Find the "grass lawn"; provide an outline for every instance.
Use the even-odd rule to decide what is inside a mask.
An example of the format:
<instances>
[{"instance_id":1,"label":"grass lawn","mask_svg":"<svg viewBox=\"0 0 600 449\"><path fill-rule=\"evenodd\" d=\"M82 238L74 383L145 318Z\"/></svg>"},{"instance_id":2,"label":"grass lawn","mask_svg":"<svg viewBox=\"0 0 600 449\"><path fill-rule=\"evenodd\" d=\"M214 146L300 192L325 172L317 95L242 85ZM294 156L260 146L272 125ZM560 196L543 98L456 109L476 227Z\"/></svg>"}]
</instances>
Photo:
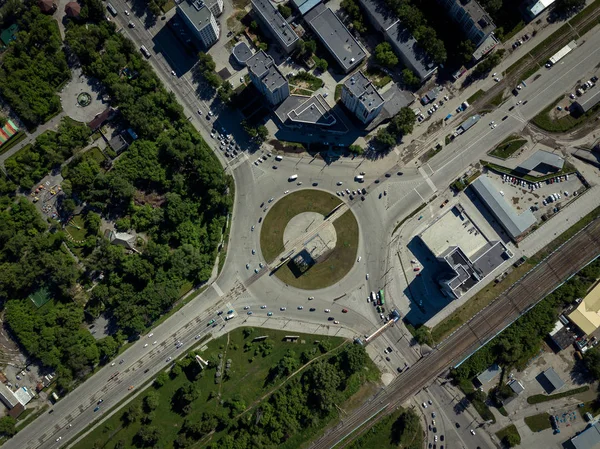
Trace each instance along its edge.
<instances>
[{"instance_id":1,"label":"grass lawn","mask_svg":"<svg viewBox=\"0 0 600 449\"><path fill-rule=\"evenodd\" d=\"M283 342L284 336L290 332L253 328L240 328L207 344L207 349L200 354L204 360L218 360L218 355L222 354L222 360L232 359L231 369L228 373L229 377L220 384L214 382L214 368L206 368L195 380L188 379L189 371L184 369L182 373L167 381L161 388L149 387L131 403L140 403L149 391L159 392L158 406L152 414L161 421L153 423L161 427L161 437L156 447L171 448L185 419L193 421L198 419L204 410L214 412L224 409L223 402L235 397L243 401L247 410L257 404L259 399L280 386L280 380L273 384L267 384L266 379L270 369L281 360L290 348L298 354L306 350L320 354L316 341L323 341L324 336L300 334L298 343ZM125 409L117 412L103 424L92 430L90 434L72 448L77 449L88 449L92 447L101 447L107 449L114 449L121 439L127 447L133 447L132 440L142 424L138 421L124 428L122 418L129 404ZM188 381L193 381L200 391L200 397L191 403L191 409L185 418L171 408L171 399L176 391ZM272 347L270 354L264 356L254 351L262 346L261 342L252 343L248 351L244 352L244 345L252 341L254 337L267 335ZM334 337L328 339L333 349L331 353L346 341L341 338ZM193 447L204 447L210 441L203 441ZM212 437L212 442L218 440L221 435L218 433ZM247 338L244 333L245 329L252 331ZM306 441L306 435L300 434L302 441ZM369 370L377 371L373 366L369 365Z\"/></svg>"},{"instance_id":2,"label":"grass lawn","mask_svg":"<svg viewBox=\"0 0 600 449\"><path fill-rule=\"evenodd\" d=\"M571 130L584 123L588 119L592 118L600 108L600 104L594 107L584 114L576 118L569 114L555 120L550 117L549 113L556 108L557 104L565 98L562 94L558 99L540 112L533 118L533 123L537 126L549 132L565 132Z\"/></svg>"},{"instance_id":3,"label":"grass lawn","mask_svg":"<svg viewBox=\"0 0 600 449\"><path fill-rule=\"evenodd\" d=\"M289 285L304 289L311 290L323 288L333 284L341 280L352 267L356 259L358 240L358 224L352 212L349 210L333 222L337 236L337 242L335 248L327 255L325 259L321 260L297 278L287 264L282 267L276 272L276 276L281 280Z\"/></svg>"},{"instance_id":4,"label":"grass lawn","mask_svg":"<svg viewBox=\"0 0 600 449\"><path fill-rule=\"evenodd\" d=\"M499 107L505 100L504 94L505 93L501 92L490 100L490 104L496 107Z\"/></svg>"},{"instance_id":5,"label":"grass lawn","mask_svg":"<svg viewBox=\"0 0 600 449\"><path fill-rule=\"evenodd\" d=\"M467 99L467 102L470 104L474 103L474 102L485 94L486 93L482 90L480 89L477 91Z\"/></svg>"},{"instance_id":6,"label":"grass lawn","mask_svg":"<svg viewBox=\"0 0 600 449\"><path fill-rule=\"evenodd\" d=\"M501 442L504 438L512 435L515 439L515 443L516 442L518 441L517 445L521 443L521 438L515 425L513 424L512 424L495 433L497 434L496 435Z\"/></svg>"},{"instance_id":7,"label":"grass lawn","mask_svg":"<svg viewBox=\"0 0 600 449\"><path fill-rule=\"evenodd\" d=\"M336 102L340 100L341 98L342 91L343 87L343 84L337 84L335 90L334 98Z\"/></svg>"},{"instance_id":8,"label":"grass lawn","mask_svg":"<svg viewBox=\"0 0 600 449\"><path fill-rule=\"evenodd\" d=\"M86 157L90 157L95 160L100 164L102 164L106 159L102 151L97 147L91 147L86 153Z\"/></svg>"},{"instance_id":9,"label":"grass lawn","mask_svg":"<svg viewBox=\"0 0 600 449\"><path fill-rule=\"evenodd\" d=\"M372 82L377 88L381 88L385 86L392 81L391 77L381 70L375 67L371 67L366 69L365 74Z\"/></svg>"},{"instance_id":10,"label":"grass lawn","mask_svg":"<svg viewBox=\"0 0 600 449\"><path fill-rule=\"evenodd\" d=\"M301 72L289 79L289 84L312 91L316 91L323 86L323 81L315 76L307 72Z\"/></svg>"},{"instance_id":11,"label":"grass lawn","mask_svg":"<svg viewBox=\"0 0 600 449\"><path fill-rule=\"evenodd\" d=\"M547 429L552 427L550 420L550 415L546 412L538 414L524 418L525 424L529 427L532 432L539 432Z\"/></svg>"},{"instance_id":12,"label":"grass lawn","mask_svg":"<svg viewBox=\"0 0 600 449\"><path fill-rule=\"evenodd\" d=\"M167 0L167 1L163 7L161 8L165 14L167 12L176 6L175 2L172 0Z\"/></svg>"},{"instance_id":13,"label":"grass lawn","mask_svg":"<svg viewBox=\"0 0 600 449\"><path fill-rule=\"evenodd\" d=\"M587 385L580 387L569 390L559 393L551 395L540 394L529 396L526 401L530 404L537 404L553 400L571 396L588 391L590 387Z\"/></svg>"},{"instance_id":14,"label":"grass lawn","mask_svg":"<svg viewBox=\"0 0 600 449\"><path fill-rule=\"evenodd\" d=\"M71 236L75 241L80 241L85 239L87 235L87 230L86 230L84 218L80 215L75 215L69 224L65 229Z\"/></svg>"},{"instance_id":15,"label":"grass lawn","mask_svg":"<svg viewBox=\"0 0 600 449\"><path fill-rule=\"evenodd\" d=\"M523 146L527 141L518 137L520 136L513 135L508 137L502 142L493 150L489 154L502 159L506 159L510 157Z\"/></svg>"},{"instance_id":16,"label":"grass lawn","mask_svg":"<svg viewBox=\"0 0 600 449\"><path fill-rule=\"evenodd\" d=\"M283 239L284 231L289 221L298 214L305 212L315 212L326 215L335 207L342 202L340 199L328 193L317 190L302 190L297 192L291 193L285 196L275 203L265 217L262 226L260 239L262 254L266 261L270 264L284 250Z\"/></svg>"},{"instance_id":17,"label":"grass lawn","mask_svg":"<svg viewBox=\"0 0 600 449\"><path fill-rule=\"evenodd\" d=\"M358 439L349 446L349 449L370 449L374 448L381 449L398 449L399 446L393 442L391 437L393 425L403 411L401 409L384 418L372 427Z\"/></svg>"},{"instance_id":18,"label":"grass lawn","mask_svg":"<svg viewBox=\"0 0 600 449\"><path fill-rule=\"evenodd\" d=\"M17 131L17 133L5 143L1 146L0 147L0 154L3 154L10 149L16 145L27 137L27 134L23 131Z\"/></svg>"}]
</instances>

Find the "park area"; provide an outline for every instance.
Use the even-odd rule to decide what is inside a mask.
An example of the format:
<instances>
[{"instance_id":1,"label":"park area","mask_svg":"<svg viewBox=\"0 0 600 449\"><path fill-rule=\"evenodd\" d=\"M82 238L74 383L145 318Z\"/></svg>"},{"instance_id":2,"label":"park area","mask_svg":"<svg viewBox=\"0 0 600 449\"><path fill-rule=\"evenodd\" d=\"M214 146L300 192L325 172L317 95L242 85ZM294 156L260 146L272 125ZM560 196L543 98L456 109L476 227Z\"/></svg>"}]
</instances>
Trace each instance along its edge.
<instances>
[{"instance_id":1,"label":"park area","mask_svg":"<svg viewBox=\"0 0 600 449\"><path fill-rule=\"evenodd\" d=\"M286 284L303 289L311 290L323 288L336 283L344 277L352 267L357 253L359 228L353 213L349 210L332 223L331 229L323 228L306 245L307 247L317 240L325 243L326 250L322 252L306 270L299 271L292 260L276 271L275 275ZM289 226L296 226L296 221L301 214L311 213L320 220L319 214L324 218L341 202L338 198L328 193L317 190L302 190L283 197L273 205L264 220L261 232L261 248L263 256L267 262L271 263L285 250L284 241L284 236ZM306 230L313 226L320 226L318 221L313 221ZM332 241L336 242L327 246ZM297 231L302 234L302 230Z\"/></svg>"},{"instance_id":2,"label":"park area","mask_svg":"<svg viewBox=\"0 0 600 449\"><path fill-rule=\"evenodd\" d=\"M73 447L77 449L100 447L109 449L129 447L220 447L229 447L230 441L238 441L240 448L253 447L251 442L259 438L267 447L292 448L299 447L320 432L322 428L337 416L335 404L343 407L346 400L364 385L377 381L379 373L366 354L362 346L350 344L344 339L301 334L295 342L285 341L286 332L254 328L241 328L197 348L172 365L171 370L160 373L152 384L131 402L100 425ZM204 367L193 357L199 354L209 365Z\"/></svg>"}]
</instances>

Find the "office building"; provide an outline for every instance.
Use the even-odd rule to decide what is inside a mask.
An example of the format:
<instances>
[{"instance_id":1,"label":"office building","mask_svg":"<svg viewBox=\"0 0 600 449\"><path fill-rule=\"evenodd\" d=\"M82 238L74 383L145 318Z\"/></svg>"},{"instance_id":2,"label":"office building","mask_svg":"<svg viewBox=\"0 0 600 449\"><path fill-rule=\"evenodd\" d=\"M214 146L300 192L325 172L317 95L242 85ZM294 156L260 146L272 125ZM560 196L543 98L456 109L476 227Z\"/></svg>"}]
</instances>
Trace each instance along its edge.
<instances>
[{"instance_id":1,"label":"office building","mask_svg":"<svg viewBox=\"0 0 600 449\"><path fill-rule=\"evenodd\" d=\"M220 15L223 10L223 0L214 0L207 2L196 0L185 0L177 5L177 13L195 37L200 41L204 48L208 48L218 41L220 34L220 28L216 20L216 16Z\"/></svg>"},{"instance_id":2,"label":"office building","mask_svg":"<svg viewBox=\"0 0 600 449\"><path fill-rule=\"evenodd\" d=\"M272 105L277 105L284 101L290 94L289 86L288 82L276 65L272 57L261 50L247 60L248 73L253 83L260 92L266 97L268 102Z\"/></svg>"},{"instance_id":3,"label":"office building","mask_svg":"<svg viewBox=\"0 0 600 449\"><path fill-rule=\"evenodd\" d=\"M342 88L341 98L342 102L361 122L366 124L375 118L382 110L385 102L383 98L369 79L360 71L358 71L345 81Z\"/></svg>"},{"instance_id":4,"label":"office building","mask_svg":"<svg viewBox=\"0 0 600 449\"><path fill-rule=\"evenodd\" d=\"M297 46L299 42L299 37L291 26L273 5L267 0L252 0L252 8L254 13L259 20L260 25L277 41L287 54L291 53Z\"/></svg>"}]
</instances>

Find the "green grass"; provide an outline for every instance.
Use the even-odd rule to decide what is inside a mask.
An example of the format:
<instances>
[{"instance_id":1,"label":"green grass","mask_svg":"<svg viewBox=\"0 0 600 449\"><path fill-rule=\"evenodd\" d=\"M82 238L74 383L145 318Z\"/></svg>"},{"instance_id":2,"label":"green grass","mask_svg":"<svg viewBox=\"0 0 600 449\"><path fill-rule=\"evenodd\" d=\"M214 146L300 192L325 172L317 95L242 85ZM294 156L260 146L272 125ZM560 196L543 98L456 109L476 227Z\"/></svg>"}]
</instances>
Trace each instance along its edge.
<instances>
[{"instance_id":1,"label":"green grass","mask_svg":"<svg viewBox=\"0 0 600 449\"><path fill-rule=\"evenodd\" d=\"M375 67L370 68L366 69L365 74L369 79L377 88L381 88L385 86L392 81L392 78L384 72Z\"/></svg>"},{"instance_id":2,"label":"green grass","mask_svg":"<svg viewBox=\"0 0 600 449\"><path fill-rule=\"evenodd\" d=\"M5 143L1 146L0 147L0 154L3 154L23 140L27 137L27 134L23 131L19 130L16 134Z\"/></svg>"},{"instance_id":3,"label":"green grass","mask_svg":"<svg viewBox=\"0 0 600 449\"><path fill-rule=\"evenodd\" d=\"M506 436L507 438L510 434L511 435L515 437L515 441L518 441L517 445L521 443L521 438L519 433L515 425L513 424L512 424L495 433L497 437L501 442Z\"/></svg>"},{"instance_id":4,"label":"green grass","mask_svg":"<svg viewBox=\"0 0 600 449\"><path fill-rule=\"evenodd\" d=\"M501 41L505 42L510 39L522 30L525 26L526 25L524 21L520 21L520 22L516 24L514 28L507 33L503 35Z\"/></svg>"},{"instance_id":5,"label":"green grass","mask_svg":"<svg viewBox=\"0 0 600 449\"><path fill-rule=\"evenodd\" d=\"M70 234L72 238L76 241L80 241L85 239L87 235L87 230L86 230L84 218L80 215L73 216L73 218L65 228L68 234ZM76 226L72 226L71 224L72 223Z\"/></svg>"},{"instance_id":6,"label":"green grass","mask_svg":"<svg viewBox=\"0 0 600 449\"><path fill-rule=\"evenodd\" d=\"M369 429L348 447L351 449L396 449L409 447L414 448L419 448L424 447L424 436L422 427L420 425L415 430L414 434L406 434L403 438L406 442L410 441L410 446L400 445L395 441L394 432L397 431L395 424L404 410L400 407L398 410L382 419Z\"/></svg>"},{"instance_id":7,"label":"green grass","mask_svg":"<svg viewBox=\"0 0 600 449\"><path fill-rule=\"evenodd\" d=\"M501 92L495 96L490 100L490 104L494 106L495 107L499 107L505 100L504 94L505 93Z\"/></svg>"},{"instance_id":8,"label":"green grass","mask_svg":"<svg viewBox=\"0 0 600 449\"><path fill-rule=\"evenodd\" d=\"M525 423L529 428L533 432L540 432L544 430L548 429L552 427L550 420L550 415L546 412L538 414L524 418Z\"/></svg>"},{"instance_id":9,"label":"green grass","mask_svg":"<svg viewBox=\"0 0 600 449\"><path fill-rule=\"evenodd\" d=\"M102 164L106 159L106 158L103 153L99 147L91 147L86 153L86 157L90 157L95 160L100 164Z\"/></svg>"},{"instance_id":10,"label":"green grass","mask_svg":"<svg viewBox=\"0 0 600 449\"><path fill-rule=\"evenodd\" d=\"M519 136L513 135L508 137L502 142L493 150L488 154L502 159L506 159L510 157L524 145L527 141L524 139L519 138Z\"/></svg>"},{"instance_id":11,"label":"green grass","mask_svg":"<svg viewBox=\"0 0 600 449\"><path fill-rule=\"evenodd\" d=\"M308 290L313 290L327 287L341 280L350 270L355 263L357 251L359 230L357 221L352 211L348 210L340 217L333 222L337 236L337 240L335 248L325 256L325 258L314 265L298 277L291 270L288 264L284 265L276 272L276 276L285 283L292 286Z\"/></svg>"},{"instance_id":12,"label":"green grass","mask_svg":"<svg viewBox=\"0 0 600 449\"><path fill-rule=\"evenodd\" d=\"M164 13L168 12L170 10L176 6L175 2L172 0L167 0L166 2L161 8Z\"/></svg>"},{"instance_id":13,"label":"green grass","mask_svg":"<svg viewBox=\"0 0 600 449\"><path fill-rule=\"evenodd\" d=\"M294 350L298 355L305 350L317 350L316 341L323 340L323 336L300 334L299 343L285 343L282 338L290 332L262 329L254 329L249 338L244 338L243 327L206 344L208 348L200 355L204 359L218 358L219 353L223 354L223 360L232 359L232 365L229 380L225 380L218 386L214 381L214 369L205 369L198 379L194 381L201 393L200 398L193 402L191 410L185 419L197 420L204 411L218 412L225 409L221 403L237 396L245 402L247 409L251 409L258 399L277 388L279 384L266 384L265 380L271 367L275 365L284 356L288 349ZM154 412L154 416L160 417L161 438L159 447L172 447L171 441L175 440L184 420L182 416L171 409L170 401L175 391L188 381L186 370L160 388L149 387L136 398L131 403L141 403L147 391L157 391L160 396L158 408ZM83 439L72 448L77 449L88 449L92 447L102 447L106 449L114 449L120 439L126 442L126 447L132 447L131 441L141 426L140 421L123 428L121 419L126 410L120 410L101 425L95 428ZM256 336L269 335L268 340L274 345L271 352L268 356L254 355L254 350L261 344L253 343L249 352L244 352L244 345ZM344 343L344 338L328 338L334 349ZM220 394L220 398L216 397L210 398L211 392ZM218 440L219 433L212 440ZM203 443L194 447L204 447ZM369 369L373 370L374 366L370 365Z\"/></svg>"},{"instance_id":14,"label":"green grass","mask_svg":"<svg viewBox=\"0 0 600 449\"><path fill-rule=\"evenodd\" d=\"M262 224L260 240L262 255L269 264L284 251L284 245L283 238L285 227L292 218L301 213L306 212L314 212L319 213L325 216L341 203L340 199L328 193L317 190L302 190L297 192L291 193L285 196L272 205L270 210L265 217Z\"/></svg>"},{"instance_id":15,"label":"green grass","mask_svg":"<svg viewBox=\"0 0 600 449\"><path fill-rule=\"evenodd\" d=\"M340 100L342 92L343 84L337 84L335 90L334 98L336 102Z\"/></svg>"},{"instance_id":16,"label":"green grass","mask_svg":"<svg viewBox=\"0 0 600 449\"><path fill-rule=\"evenodd\" d=\"M600 104L597 105L577 118L569 114L563 116L558 119L552 119L548 113L556 108L558 103L565 98L562 94L561 96L536 115L532 120L535 125L546 131L553 132L564 132L569 131L584 123L588 119L594 116L599 109L600 111Z\"/></svg>"},{"instance_id":17,"label":"green grass","mask_svg":"<svg viewBox=\"0 0 600 449\"><path fill-rule=\"evenodd\" d=\"M323 86L323 81L315 76L307 72L301 72L288 80L291 85L295 85L301 88L305 88L312 91L316 91Z\"/></svg>"},{"instance_id":18,"label":"green grass","mask_svg":"<svg viewBox=\"0 0 600 449\"><path fill-rule=\"evenodd\" d=\"M587 385L562 392L557 394L549 395L540 394L529 396L526 401L530 404L537 404L553 400L571 396L588 391L590 387Z\"/></svg>"},{"instance_id":19,"label":"green grass","mask_svg":"<svg viewBox=\"0 0 600 449\"><path fill-rule=\"evenodd\" d=\"M477 91L467 99L467 102L470 104L474 103L474 102L485 94L485 93L486 92L481 89L480 89Z\"/></svg>"}]
</instances>

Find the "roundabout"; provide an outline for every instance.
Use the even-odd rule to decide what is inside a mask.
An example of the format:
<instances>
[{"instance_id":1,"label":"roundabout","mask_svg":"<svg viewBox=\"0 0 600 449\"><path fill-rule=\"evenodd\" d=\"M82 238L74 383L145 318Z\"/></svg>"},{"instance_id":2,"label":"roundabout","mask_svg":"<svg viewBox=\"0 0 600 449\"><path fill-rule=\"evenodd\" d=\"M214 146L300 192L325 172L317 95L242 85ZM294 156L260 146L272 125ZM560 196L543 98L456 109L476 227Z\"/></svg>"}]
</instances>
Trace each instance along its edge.
<instances>
[{"instance_id":1,"label":"roundabout","mask_svg":"<svg viewBox=\"0 0 600 449\"><path fill-rule=\"evenodd\" d=\"M339 198L326 192L312 189L294 192L278 200L271 208L265 217L260 234L260 244L263 257L269 263L276 265L280 257L292 248L293 253L288 261L275 271L274 275L287 285L304 290L313 290L325 288L339 282L352 268L356 259L358 244L358 223L352 211L347 210L339 216L330 216L333 210L342 204ZM302 242L299 249L297 242Z\"/></svg>"}]
</instances>

